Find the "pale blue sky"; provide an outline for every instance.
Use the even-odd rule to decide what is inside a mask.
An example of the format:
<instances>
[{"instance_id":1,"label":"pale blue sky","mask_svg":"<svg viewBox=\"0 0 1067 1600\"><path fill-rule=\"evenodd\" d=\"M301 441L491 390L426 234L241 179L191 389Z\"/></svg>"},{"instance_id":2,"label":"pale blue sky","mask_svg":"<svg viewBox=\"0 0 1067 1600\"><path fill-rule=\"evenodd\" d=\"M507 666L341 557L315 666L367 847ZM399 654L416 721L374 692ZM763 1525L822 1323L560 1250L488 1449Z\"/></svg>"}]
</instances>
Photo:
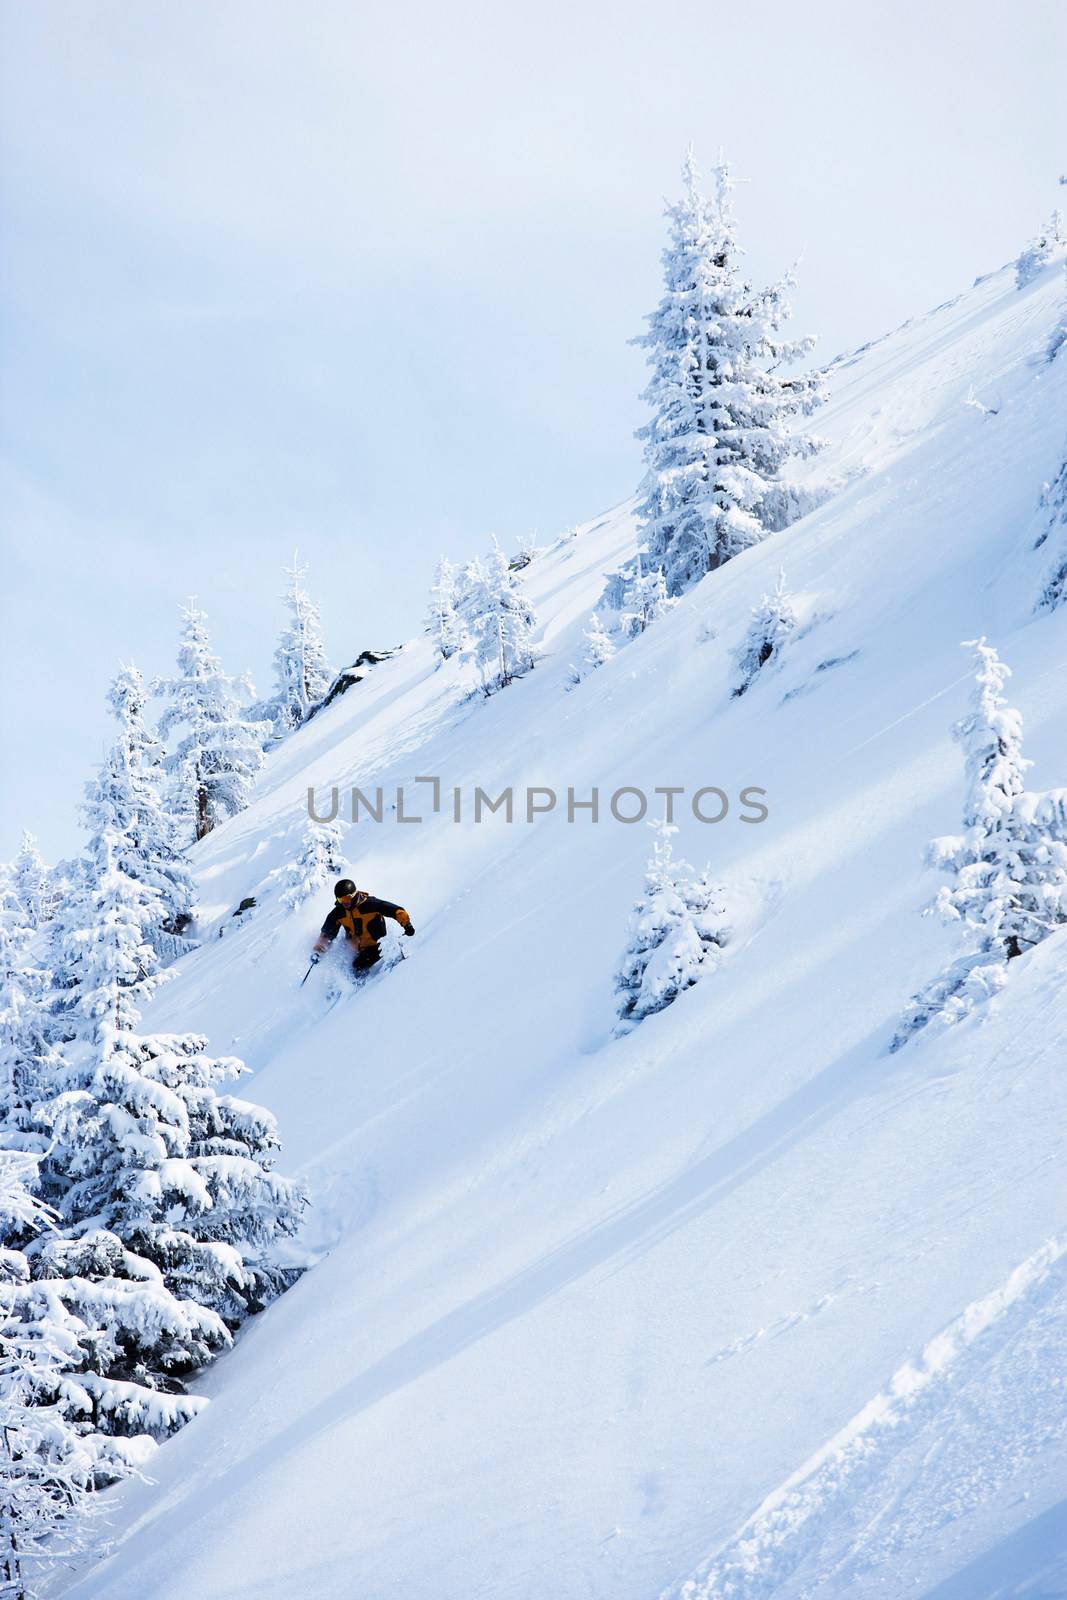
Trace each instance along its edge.
<instances>
[{"instance_id":1,"label":"pale blue sky","mask_svg":"<svg viewBox=\"0 0 1067 1600\"><path fill-rule=\"evenodd\" d=\"M530 529L547 538L629 495L637 479L642 355L626 344L657 299L663 210L689 139L707 166L723 143L739 172L738 219L754 273L775 273L803 252L795 329L818 334L820 359L882 333L1013 256L1061 197L1067 142L1062 83L1067 13L1058 0L937 4L773 3L744 8L698 3L409 4L401 8L300 0L1 0L0 181L4 219L2 457L5 564L3 709L10 760L0 821L0 856L13 852L21 825L35 828L49 857L76 849L79 789L110 731L103 697L118 658L154 673L170 668L180 599L198 593L227 666L267 681L283 563L300 546L336 661L416 632L436 555L468 556L495 531L506 545Z\"/></svg>"}]
</instances>

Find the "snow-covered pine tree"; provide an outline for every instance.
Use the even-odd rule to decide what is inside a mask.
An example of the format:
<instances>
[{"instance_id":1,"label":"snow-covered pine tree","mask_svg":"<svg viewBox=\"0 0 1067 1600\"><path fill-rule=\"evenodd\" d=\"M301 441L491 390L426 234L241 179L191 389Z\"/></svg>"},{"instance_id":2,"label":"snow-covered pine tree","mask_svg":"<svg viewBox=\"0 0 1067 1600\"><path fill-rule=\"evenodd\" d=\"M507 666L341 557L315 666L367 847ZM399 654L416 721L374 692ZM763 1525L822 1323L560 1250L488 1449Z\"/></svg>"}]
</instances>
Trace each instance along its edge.
<instances>
[{"instance_id":1,"label":"snow-covered pine tree","mask_svg":"<svg viewBox=\"0 0 1067 1600\"><path fill-rule=\"evenodd\" d=\"M143 1465L158 1439L193 1417L204 1402L169 1389L156 1389L140 1366L135 1383L115 1375L137 1360L145 1340L216 1338L219 1349L226 1344L226 1327L195 1304L169 1296L150 1264L125 1251L116 1237L97 1231L83 1233L76 1245L56 1231L56 1212L29 1194L26 1174L17 1177L24 1186L21 1199L10 1177L13 1162L28 1160L20 1151L2 1150L0 1165L8 1168L6 1207L0 1204L0 1325L4 1350L20 1347L18 1404L42 1410L41 1427L54 1450L58 1439L75 1439L74 1448L65 1443L56 1463L77 1465L82 1486L102 1486ZM37 1190L40 1155L31 1158ZM21 1418L23 1425L32 1430L32 1419Z\"/></svg>"},{"instance_id":2,"label":"snow-covered pine tree","mask_svg":"<svg viewBox=\"0 0 1067 1600\"><path fill-rule=\"evenodd\" d=\"M792 600L785 587L785 571L780 569L774 592L764 595L759 605L752 609L752 619L743 641L735 656L736 674L733 696L737 697L745 693L763 667L779 655L786 641L796 628L797 619Z\"/></svg>"},{"instance_id":3,"label":"snow-covered pine tree","mask_svg":"<svg viewBox=\"0 0 1067 1600\"><path fill-rule=\"evenodd\" d=\"M518 576L510 570L507 560L494 537L492 549L486 558L474 561L465 570L462 600L461 617L473 641L476 662L480 670L483 693L489 695L510 684L533 668L535 657L532 635L536 625L536 614L525 594Z\"/></svg>"},{"instance_id":4,"label":"snow-covered pine tree","mask_svg":"<svg viewBox=\"0 0 1067 1600\"><path fill-rule=\"evenodd\" d=\"M49 876L34 835L24 830L19 850L11 865L11 885L19 900L28 926L35 931L48 919L50 912Z\"/></svg>"},{"instance_id":5,"label":"snow-covered pine tree","mask_svg":"<svg viewBox=\"0 0 1067 1600\"><path fill-rule=\"evenodd\" d=\"M138 1014L136 1001L149 998L160 982L160 961L149 941L151 931L160 925L162 901L156 888L122 870L120 863L128 845L122 818L114 809L114 792L108 780L109 762L105 761L98 784L88 786L91 798L83 811L93 831L87 849L87 877L84 887L64 907L55 920L52 961L53 972L52 1039L61 1042L95 1030L103 1019L118 1029L131 1028Z\"/></svg>"},{"instance_id":6,"label":"snow-covered pine tree","mask_svg":"<svg viewBox=\"0 0 1067 1600\"><path fill-rule=\"evenodd\" d=\"M431 588L428 626L436 653L442 661L450 658L461 648L463 641L463 629L457 607L460 597L459 586L454 565L443 555L437 565L434 582Z\"/></svg>"},{"instance_id":7,"label":"snow-covered pine tree","mask_svg":"<svg viewBox=\"0 0 1067 1600\"><path fill-rule=\"evenodd\" d=\"M813 340L782 340L777 332L790 313L788 295L794 283L790 276L763 289L755 289L742 277L730 200L731 180L725 161L715 169L715 200L705 199L691 150L683 167L683 198L668 209L671 236L663 256L665 292L646 333L634 342L647 348L652 377L643 395L654 415L636 435L644 441L647 470L641 487L638 514L652 569L663 571L668 593L677 598L707 573L793 520L799 502L784 472L791 459L812 454L819 444L813 437L786 426L791 418L810 413L823 398L819 375L786 375L781 368L810 350Z\"/></svg>"},{"instance_id":8,"label":"snow-covered pine tree","mask_svg":"<svg viewBox=\"0 0 1067 1600\"><path fill-rule=\"evenodd\" d=\"M113 1474L154 1440L186 1422L200 1403L180 1393L184 1379L230 1343L231 1331L289 1283L294 1273L275 1258L276 1240L295 1230L302 1201L294 1185L271 1171L278 1142L273 1119L264 1110L223 1091L245 1068L234 1058L211 1059L199 1035L137 1035L138 1003L157 982L151 950L142 937L143 886L115 865L111 828L94 839L95 884L86 898L86 934L77 956L79 981L64 1018L65 1039L51 1064L47 1092L32 1108L31 1125L46 1146L40 1157L41 1198L53 1209L58 1232L23 1244L32 1277L22 1296L31 1318L41 1306L61 1309L78 1340L77 1366L65 1388L73 1420L86 1435L111 1438L98 1470Z\"/></svg>"},{"instance_id":9,"label":"snow-covered pine tree","mask_svg":"<svg viewBox=\"0 0 1067 1600\"><path fill-rule=\"evenodd\" d=\"M160 721L160 733L165 739L176 726L186 730L167 758L167 769L173 776L177 809L187 819L195 839L200 840L218 824L242 810L247 803L251 785L263 762L262 747L270 727L241 717L235 690L248 691L247 681L226 676L210 648L205 615L193 599L183 611L184 621L178 655L178 676L158 682L157 689L172 700Z\"/></svg>"},{"instance_id":10,"label":"snow-covered pine tree","mask_svg":"<svg viewBox=\"0 0 1067 1600\"><path fill-rule=\"evenodd\" d=\"M322 701L330 687L334 674L325 650L318 610L304 586L307 568L299 565L295 552L292 567L286 569L287 587L284 598L291 614L281 634L274 654L275 688L271 697L254 708L255 719L268 723L267 748L273 746L305 722L311 711Z\"/></svg>"},{"instance_id":11,"label":"snow-covered pine tree","mask_svg":"<svg viewBox=\"0 0 1067 1600\"><path fill-rule=\"evenodd\" d=\"M34 929L28 924L21 900L11 887L0 888L0 1146L37 1149L42 1141L31 1133L31 1108L46 1086L48 1069L52 1059L46 1024L50 979L48 970L38 965L33 955Z\"/></svg>"},{"instance_id":12,"label":"snow-covered pine tree","mask_svg":"<svg viewBox=\"0 0 1067 1600\"><path fill-rule=\"evenodd\" d=\"M567 686L568 690L578 686L586 676L611 660L616 653L616 645L610 634L604 627L600 613L594 612L589 619L589 625L583 633L585 644L583 655L583 667L570 666Z\"/></svg>"},{"instance_id":13,"label":"snow-covered pine tree","mask_svg":"<svg viewBox=\"0 0 1067 1600\"><path fill-rule=\"evenodd\" d=\"M1062 212L1056 208L1045 226L1030 240L1016 260L1016 288L1021 289L1031 282L1041 269L1067 245L1067 235Z\"/></svg>"},{"instance_id":14,"label":"snow-covered pine tree","mask_svg":"<svg viewBox=\"0 0 1067 1600\"><path fill-rule=\"evenodd\" d=\"M7 1248L6 1240L38 1233L49 1225L48 1213L29 1189L36 1180L36 1163L29 1156L0 1149L0 1595L27 1600L40 1593L36 1581L59 1561L88 1550L90 1532L90 1489L94 1471L94 1452L83 1443L60 1398L66 1377L77 1356L77 1341L46 1304L27 1316L28 1266L23 1252Z\"/></svg>"},{"instance_id":15,"label":"snow-covered pine tree","mask_svg":"<svg viewBox=\"0 0 1067 1600\"><path fill-rule=\"evenodd\" d=\"M605 628L600 614L595 612L590 615L588 627L584 630L583 637L585 641L584 664L589 671L595 671L612 659L616 653L616 646L610 634Z\"/></svg>"},{"instance_id":16,"label":"snow-covered pine tree","mask_svg":"<svg viewBox=\"0 0 1067 1600\"><path fill-rule=\"evenodd\" d=\"M30 925L20 898L9 883L0 884L0 1064L0 1109L4 1114L19 1097L16 1084L19 1075L17 1042L21 1033L28 1004L26 977L34 931Z\"/></svg>"},{"instance_id":17,"label":"snow-covered pine tree","mask_svg":"<svg viewBox=\"0 0 1067 1600\"><path fill-rule=\"evenodd\" d=\"M248 1070L238 1059L209 1057L201 1035L139 1035L103 1024L94 1041L75 1041L64 1048L64 1067L57 1075L57 1094L36 1108L37 1119L48 1129L53 1143L42 1161L43 1196L54 1206L64 1235L41 1253L61 1276L69 1270L91 1276L93 1259L109 1260L117 1276L151 1283L193 1316L195 1325L172 1329L157 1343L152 1327L141 1331L139 1363L132 1364L128 1375L136 1380L138 1367L157 1384L170 1374L192 1371L227 1340L227 1333L269 1302L295 1275L271 1255L279 1236L295 1232L303 1202L296 1185L272 1172L278 1141L275 1121L267 1111L226 1091L226 1086Z\"/></svg>"},{"instance_id":18,"label":"snow-covered pine tree","mask_svg":"<svg viewBox=\"0 0 1067 1600\"><path fill-rule=\"evenodd\" d=\"M636 637L678 603L668 595L663 571L650 564L647 550L638 549L634 557L609 575L599 605L601 609L619 613L619 634L625 641Z\"/></svg>"},{"instance_id":19,"label":"snow-covered pine tree","mask_svg":"<svg viewBox=\"0 0 1067 1600\"><path fill-rule=\"evenodd\" d=\"M622 601L622 623L624 631L632 638L645 631L677 603L668 593L664 571L652 563L647 552L638 551L633 569L625 574Z\"/></svg>"},{"instance_id":20,"label":"snow-covered pine tree","mask_svg":"<svg viewBox=\"0 0 1067 1600\"><path fill-rule=\"evenodd\" d=\"M524 570L536 556L538 548L535 532L527 532L519 535L516 542L517 546L516 554L510 560L509 565L512 571Z\"/></svg>"},{"instance_id":21,"label":"snow-covered pine tree","mask_svg":"<svg viewBox=\"0 0 1067 1600\"><path fill-rule=\"evenodd\" d=\"M84 880L85 865L81 858L64 858L47 870L43 906L45 924L51 923L68 899L77 892Z\"/></svg>"},{"instance_id":22,"label":"snow-covered pine tree","mask_svg":"<svg viewBox=\"0 0 1067 1600\"><path fill-rule=\"evenodd\" d=\"M115 860L120 869L158 894L161 909L158 927L171 934L181 934L196 914L197 898L193 877L165 801L165 750L143 721L147 693L142 675L133 665L121 667L111 687L108 701L120 725L120 734L95 783L88 786L87 820L92 833L106 817L119 829Z\"/></svg>"},{"instance_id":23,"label":"snow-covered pine tree","mask_svg":"<svg viewBox=\"0 0 1067 1600\"><path fill-rule=\"evenodd\" d=\"M339 820L319 824L309 818L303 832L300 853L284 870L282 900L288 908L293 909L314 894L328 882L341 876L344 868L343 845L343 827Z\"/></svg>"},{"instance_id":24,"label":"snow-covered pine tree","mask_svg":"<svg viewBox=\"0 0 1067 1600\"><path fill-rule=\"evenodd\" d=\"M1002 689L1011 672L984 638L964 644L975 653L975 685L970 712L955 725L954 736L964 751L967 783L962 834L934 839L927 853L927 863L953 875L923 912L965 929L968 949L909 1003L892 1046L896 1048L921 1027L954 1024L1005 984L1007 963L1032 947L1067 920L1067 844L1052 818L1024 788L1024 772L1032 764L1021 755L1021 715L1007 704Z\"/></svg>"},{"instance_id":25,"label":"snow-covered pine tree","mask_svg":"<svg viewBox=\"0 0 1067 1600\"><path fill-rule=\"evenodd\" d=\"M1054 481L1045 487L1039 503L1039 509L1044 515L1044 526L1035 544L1035 549L1049 544L1053 551L1053 559L1047 572L1034 610L1055 610L1067 599L1067 449L1064 458Z\"/></svg>"},{"instance_id":26,"label":"snow-covered pine tree","mask_svg":"<svg viewBox=\"0 0 1067 1600\"><path fill-rule=\"evenodd\" d=\"M1050 335L1046 351L1046 359L1050 363L1056 360L1067 346L1067 260L1064 262L1064 273L1065 297L1061 305L1061 310L1059 318Z\"/></svg>"},{"instance_id":27,"label":"snow-covered pine tree","mask_svg":"<svg viewBox=\"0 0 1067 1600\"><path fill-rule=\"evenodd\" d=\"M679 829L661 819L651 824L657 835L646 871L644 892L632 912L629 943L616 976L615 989L619 1022L615 1031L622 1035L647 1015L663 1009L717 963L719 952L727 938L721 893L710 884L707 870L698 875L687 862L673 859L672 837Z\"/></svg>"}]
</instances>

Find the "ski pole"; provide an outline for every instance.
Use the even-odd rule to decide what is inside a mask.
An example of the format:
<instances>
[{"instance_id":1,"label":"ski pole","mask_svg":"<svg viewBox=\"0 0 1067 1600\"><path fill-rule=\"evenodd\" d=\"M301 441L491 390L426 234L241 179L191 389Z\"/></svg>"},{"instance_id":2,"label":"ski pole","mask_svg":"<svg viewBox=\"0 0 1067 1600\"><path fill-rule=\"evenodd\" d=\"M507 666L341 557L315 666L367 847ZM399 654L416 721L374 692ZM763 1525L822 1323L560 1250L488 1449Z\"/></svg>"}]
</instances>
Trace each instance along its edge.
<instances>
[{"instance_id":1,"label":"ski pole","mask_svg":"<svg viewBox=\"0 0 1067 1600\"><path fill-rule=\"evenodd\" d=\"M313 959L299 986L303 986L317 962Z\"/></svg>"}]
</instances>

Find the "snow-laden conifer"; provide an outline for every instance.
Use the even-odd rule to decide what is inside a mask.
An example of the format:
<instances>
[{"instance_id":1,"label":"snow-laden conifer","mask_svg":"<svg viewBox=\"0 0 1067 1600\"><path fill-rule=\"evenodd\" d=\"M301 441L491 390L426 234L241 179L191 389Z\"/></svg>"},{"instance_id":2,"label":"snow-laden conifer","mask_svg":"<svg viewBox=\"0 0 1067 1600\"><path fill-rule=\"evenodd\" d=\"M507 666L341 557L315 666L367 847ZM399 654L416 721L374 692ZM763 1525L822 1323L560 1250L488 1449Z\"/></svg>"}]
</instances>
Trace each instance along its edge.
<instances>
[{"instance_id":1,"label":"snow-laden conifer","mask_svg":"<svg viewBox=\"0 0 1067 1600\"><path fill-rule=\"evenodd\" d=\"M284 869L282 900L289 909L293 909L342 874L344 867L343 844L343 827L339 821L319 823L309 818L303 830L301 847L296 859Z\"/></svg>"},{"instance_id":2,"label":"snow-laden conifer","mask_svg":"<svg viewBox=\"0 0 1067 1600\"><path fill-rule=\"evenodd\" d=\"M510 570L507 560L495 539L487 557L473 561L465 570L462 596L461 617L473 645L474 658L480 673L483 692L489 694L507 686L530 670L535 660L533 633L536 626L536 614L525 593L519 576Z\"/></svg>"},{"instance_id":3,"label":"snow-laden conifer","mask_svg":"<svg viewBox=\"0 0 1067 1600\"><path fill-rule=\"evenodd\" d=\"M1016 278L1016 287L1021 289L1033 280L1045 265L1064 249L1067 239L1062 211L1055 209L1045 226L1039 230L1024 248L1015 262Z\"/></svg>"},{"instance_id":4,"label":"snow-laden conifer","mask_svg":"<svg viewBox=\"0 0 1067 1600\"><path fill-rule=\"evenodd\" d=\"M150 934L157 926L170 933L181 934L196 914L197 896L192 874L166 801L165 751L159 739L148 728L143 717L148 694L142 676L134 666L123 666L112 683L108 701L120 727L119 736L94 783L88 785L85 816L91 834L99 832L105 821L116 828L115 865L159 895L159 923L147 925Z\"/></svg>"},{"instance_id":5,"label":"snow-laden conifer","mask_svg":"<svg viewBox=\"0 0 1067 1600\"><path fill-rule=\"evenodd\" d=\"M1064 459L1054 480L1043 489L1039 505L1044 524L1036 542L1036 548L1048 547L1052 555L1038 598L1035 610L1055 610L1067 599L1067 450Z\"/></svg>"},{"instance_id":6,"label":"snow-laden conifer","mask_svg":"<svg viewBox=\"0 0 1067 1600\"><path fill-rule=\"evenodd\" d=\"M581 668L572 664L569 669L567 686L568 690L578 686L588 675L604 665L614 657L617 647L611 635L605 627L599 613L595 612L590 615L588 626L583 632L584 648Z\"/></svg>"},{"instance_id":7,"label":"snow-laden conifer","mask_svg":"<svg viewBox=\"0 0 1067 1600\"><path fill-rule=\"evenodd\" d=\"M792 277L756 290L742 275L730 201L731 179L724 161L715 169L715 198L705 199L691 151L683 169L684 194L668 211L671 237L663 256L665 292L645 334L636 341L647 349L652 376L643 396L654 414L637 435L644 441L647 472L641 487L638 515L651 569L662 571L669 595L677 597L710 571L790 522L799 504L785 471L791 459L813 453L818 441L789 425L794 417L812 412L822 397L818 377L788 374L784 368L811 348L811 339L783 340L778 331L788 316Z\"/></svg>"},{"instance_id":8,"label":"snow-laden conifer","mask_svg":"<svg viewBox=\"0 0 1067 1600\"><path fill-rule=\"evenodd\" d=\"M39 964L34 952L35 934L27 919L20 897L9 886L0 888L0 1146L39 1149L42 1140L32 1132L31 1108L46 1085L52 1056L48 1038L48 1015L51 1002L51 983L49 971Z\"/></svg>"},{"instance_id":9,"label":"snow-laden conifer","mask_svg":"<svg viewBox=\"0 0 1067 1600\"><path fill-rule=\"evenodd\" d=\"M150 930L159 925L162 898L154 887L124 871L120 864L125 842L121 819L88 806L87 812L97 830L90 838L88 850L90 874L87 884L58 917L57 966L63 977L54 1008L63 1038L95 1034L103 1023L119 1030L131 1028L139 1016L138 1003L151 996L160 981L160 962L149 941Z\"/></svg>"},{"instance_id":10,"label":"snow-laden conifer","mask_svg":"<svg viewBox=\"0 0 1067 1600\"><path fill-rule=\"evenodd\" d=\"M174 1320L157 1342L151 1327L141 1339L141 1365L160 1380L168 1373L193 1371L227 1341L227 1332L268 1301L284 1284L288 1274L273 1262L270 1251L280 1235L295 1231L301 1201L294 1184L272 1172L278 1141L274 1119L261 1108L227 1091L247 1069L235 1058L212 1058L198 1035L139 1035L102 1025L96 1038L66 1045L52 1098L36 1107L37 1120L48 1130L52 1144L42 1162L42 1193L55 1210L62 1234L43 1254L60 1275L92 1275L97 1261L174 1298L193 1316L188 1326Z\"/></svg>"},{"instance_id":11,"label":"snow-laden conifer","mask_svg":"<svg viewBox=\"0 0 1067 1600\"><path fill-rule=\"evenodd\" d=\"M752 609L752 619L743 641L735 656L736 672L733 693L735 697L744 694L762 669L778 657L786 642L796 629L797 619L792 599L786 589L784 571L780 570L775 588L770 594L765 594L759 605Z\"/></svg>"},{"instance_id":12,"label":"snow-laden conifer","mask_svg":"<svg viewBox=\"0 0 1067 1600\"><path fill-rule=\"evenodd\" d=\"M463 643L463 628L457 607L460 596L460 583L453 564L443 555L438 563L430 593L430 602L427 625L437 654L442 660L447 660L461 648Z\"/></svg>"},{"instance_id":13,"label":"snow-laden conifer","mask_svg":"<svg viewBox=\"0 0 1067 1600\"><path fill-rule=\"evenodd\" d=\"M616 976L615 991L619 1020L617 1031L623 1033L646 1016L665 1008L716 964L727 937L721 893L710 883L707 870L698 874L686 861L674 859L672 839L678 828L661 820L651 824L657 835L646 871L644 892L632 911L629 942Z\"/></svg>"},{"instance_id":14,"label":"snow-laden conifer","mask_svg":"<svg viewBox=\"0 0 1067 1600\"><path fill-rule=\"evenodd\" d=\"M585 643L584 664L588 671L595 671L612 659L616 653L616 645L610 634L604 626L600 613L595 612L590 616L588 625L583 634Z\"/></svg>"},{"instance_id":15,"label":"snow-laden conifer","mask_svg":"<svg viewBox=\"0 0 1067 1600\"><path fill-rule=\"evenodd\" d=\"M233 1328L287 1284L292 1274L276 1257L276 1240L295 1229L301 1199L293 1185L272 1171L278 1137L270 1114L228 1092L244 1067L234 1058L214 1059L196 1035L138 1035L139 1005L159 980L146 934L146 886L116 864L123 845L122 815L107 813L90 842L88 882L65 923L73 985L61 995L53 1032L58 1040L25 1128L40 1141L40 1193L56 1219L54 1229L22 1244L30 1270L18 1313L29 1320L46 1313L72 1333L77 1346L63 1396L72 1422L87 1438L115 1441L94 1447L98 1474L112 1476L142 1459L146 1447L193 1416L200 1402L183 1394L184 1380L229 1344Z\"/></svg>"},{"instance_id":16,"label":"snow-laden conifer","mask_svg":"<svg viewBox=\"0 0 1067 1600\"><path fill-rule=\"evenodd\" d=\"M651 562L647 553L639 550L632 568L625 572L621 604L623 632L632 638L645 631L675 605L676 601L670 597L663 570Z\"/></svg>"},{"instance_id":17,"label":"snow-laden conifer","mask_svg":"<svg viewBox=\"0 0 1067 1600\"><path fill-rule=\"evenodd\" d=\"M30 1600L41 1592L36 1584L57 1563L89 1549L91 1529L89 1490L94 1480L96 1452L86 1444L71 1421L62 1391L77 1354L77 1343L62 1317L52 1316L49 1304L26 1294L28 1267L23 1252L9 1247L9 1241L27 1238L50 1226L47 1211L30 1191L36 1180L36 1163L28 1156L0 1148L0 1595Z\"/></svg>"},{"instance_id":18,"label":"snow-laden conifer","mask_svg":"<svg viewBox=\"0 0 1067 1600\"><path fill-rule=\"evenodd\" d=\"M1062 790L1043 797L1026 792L1023 775L1031 763L1021 754L1022 722L1018 711L1008 705L1002 689L1011 672L984 638L965 644L975 655L975 685L971 707L953 730L964 754L967 785L961 834L934 839L927 853L927 863L952 875L924 910L959 928L966 946L961 956L910 1001L894 1042L897 1046L920 1027L955 1023L1005 984L1007 962L1023 954L1067 920L1067 843L1056 801Z\"/></svg>"},{"instance_id":19,"label":"snow-laden conifer","mask_svg":"<svg viewBox=\"0 0 1067 1600\"><path fill-rule=\"evenodd\" d=\"M518 535L516 542L516 554L510 558L509 565L512 571L524 570L531 563L538 553L538 549L536 532L525 532Z\"/></svg>"},{"instance_id":20,"label":"snow-laden conifer","mask_svg":"<svg viewBox=\"0 0 1067 1600\"><path fill-rule=\"evenodd\" d=\"M270 698L254 707L254 719L268 724L267 746L274 745L304 723L312 709L321 702L329 689L334 676L323 642L319 612L305 586L307 567L300 566L295 553L292 566L286 569L287 586L284 598L289 611L289 618L280 636L274 654L274 689Z\"/></svg>"},{"instance_id":21,"label":"snow-laden conifer","mask_svg":"<svg viewBox=\"0 0 1067 1600\"><path fill-rule=\"evenodd\" d=\"M1046 349L1046 359L1050 363L1056 360L1067 347L1067 260L1064 262L1064 299L1061 303L1060 315L1050 335Z\"/></svg>"},{"instance_id":22,"label":"snow-laden conifer","mask_svg":"<svg viewBox=\"0 0 1067 1600\"><path fill-rule=\"evenodd\" d=\"M171 700L160 722L160 734L165 737L176 728L185 730L166 760L168 770L172 775L177 806L196 840L246 806L253 781L263 762L262 746L270 731L266 724L242 718L237 697L238 691L249 692L248 682L227 676L210 648L205 615L192 600L184 610L176 677L163 680L156 686Z\"/></svg>"},{"instance_id":23,"label":"snow-laden conifer","mask_svg":"<svg viewBox=\"0 0 1067 1600\"><path fill-rule=\"evenodd\" d=\"M35 837L31 832L24 830L19 850L11 864L11 886L18 898L27 924L33 930L37 930L47 921L51 911L51 900L48 869L39 851Z\"/></svg>"}]
</instances>

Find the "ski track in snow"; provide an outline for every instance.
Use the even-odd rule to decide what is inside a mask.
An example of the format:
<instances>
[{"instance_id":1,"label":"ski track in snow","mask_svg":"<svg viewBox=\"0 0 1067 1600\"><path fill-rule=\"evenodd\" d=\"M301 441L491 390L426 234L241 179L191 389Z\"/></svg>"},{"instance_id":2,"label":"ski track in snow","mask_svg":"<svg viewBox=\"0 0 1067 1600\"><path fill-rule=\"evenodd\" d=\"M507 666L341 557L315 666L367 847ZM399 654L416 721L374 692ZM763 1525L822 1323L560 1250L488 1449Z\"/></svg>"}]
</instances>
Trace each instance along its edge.
<instances>
[{"instance_id":1,"label":"ski track in snow","mask_svg":"<svg viewBox=\"0 0 1067 1600\"><path fill-rule=\"evenodd\" d=\"M984 1502L1044 1451L1063 1450L1067 1437L1067 1239L1056 1239L1034 1254L990 1294L973 1303L927 1344L919 1358L900 1367L882 1390L765 1502L698 1574L664 1593L664 1600L813 1600L818 1595L849 1593L869 1573L900 1558L910 1545ZM890 1491L894 1461L919 1453L918 1470L910 1460L906 1482ZM962 1444L954 1448L955 1417L964 1401L972 1408Z\"/></svg>"},{"instance_id":2,"label":"ski track in snow","mask_svg":"<svg viewBox=\"0 0 1067 1600\"><path fill-rule=\"evenodd\" d=\"M826 1293L813 1302L806 1310L794 1312L780 1318L765 1328L760 1328L733 1341L730 1345L723 1347L708 1358L708 1365L714 1365L744 1353L765 1338L776 1338L809 1320L834 1303L838 1296L832 1293Z\"/></svg>"}]
</instances>

